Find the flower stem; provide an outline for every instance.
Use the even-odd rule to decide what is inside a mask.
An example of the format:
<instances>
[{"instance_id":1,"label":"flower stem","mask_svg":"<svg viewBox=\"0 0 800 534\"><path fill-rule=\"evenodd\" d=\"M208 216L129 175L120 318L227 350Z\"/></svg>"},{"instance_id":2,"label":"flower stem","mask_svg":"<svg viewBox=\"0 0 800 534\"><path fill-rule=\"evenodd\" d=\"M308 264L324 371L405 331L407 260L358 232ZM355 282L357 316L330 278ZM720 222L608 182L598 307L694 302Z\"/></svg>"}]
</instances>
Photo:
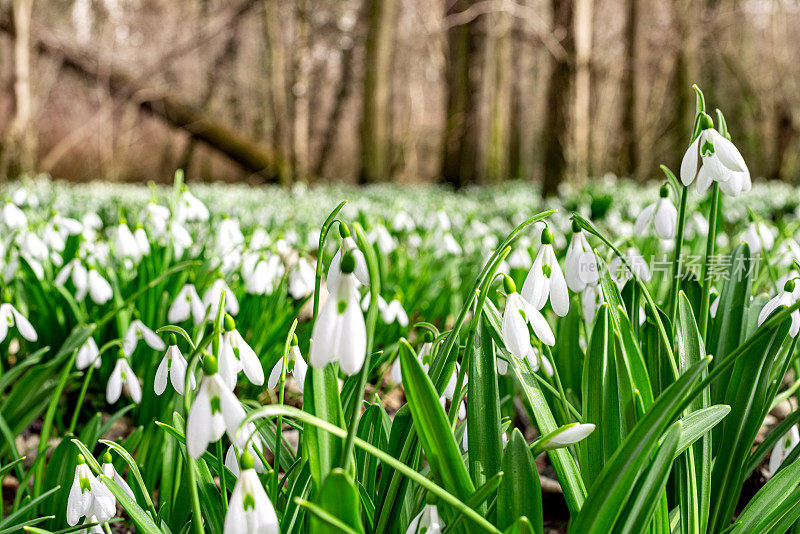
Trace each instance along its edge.
<instances>
[{"instance_id":1,"label":"flower stem","mask_svg":"<svg viewBox=\"0 0 800 534\"><path fill-rule=\"evenodd\" d=\"M278 486L280 463L280 457L282 446L282 432L283 416L279 415L276 421L276 438L274 450L274 461L272 483L272 498L274 502L278 502ZM288 364L288 356L295 330L297 326L297 319L295 319L291 327L287 337L284 349L282 364L282 369L279 381L279 388L278 392L279 400L279 404L284 404L284 392L285 380Z\"/></svg>"},{"instance_id":2,"label":"flower stem","mask_svg":"<svg viewBox=\"0 0 800 534\"><path fill-rule=\"evenodd\" d=\"M366 321L366 353L365 360L359 375L359 382L352 403L348 429L344 447L339 465L347 472L349 465L349 461L353 453L355 434L357 429L361 405L370 369L372 350L378 310L378 299L380 292L380 273L378 269L377 257L374 249L367 239L361 226L355 222L354 227L357 244L364 254L368 270L370 286L369 285L370 301Z\"/></svg>"},{"instance_id":3,"label":"flower stem","mask_svg":"<svg viewBox=\"0 0 800 534\"><path fill-rule=\"evenodd\" d=\"M94 363L91 363L87 371L86 371L84 380L71 420L68 432L66 433L71 434L74 432L79 414L81 410L82 406L88 386L90 380L94 370Z\"/></svg>"},{"instance_id":4,"label":"flower stem","mask_svg":"<svg viewBox=\"0 0 800 534\"><path fill-rule=\"evenodd\" d=\"M669 313L674 326L675 322L675 316L677 309L678 297L680 289L681 272L680 267L684 233L685 229L685 216L688 193L688 187L684 185L682 188L677 223L672 271L672 283L670 295Z\"/></svg>"},{"instance_id":5,"label":"flower stem","mask_svg":"<svg viewBox=\"0 0 800 534\"><path fill-rule=\"evenodd\" d=\"M709 260L715 255L715 245L720 196L719 189L719 184L715 181L712 187L711 207L709 217L709 225L704 264L703 262L702 290L699 331L700 335L705 343L707 340L707 330L709 313L711 272L709 268Z\"/></svg>"},{"instance_id":6,"label":"flower stem","mask_svg":"<svg viewBox=\"0 0 800 534\"><path fill-rule=\"evenodd\" d=\"M217 460L217 466L220 482L220 489L222 500L223 511L227 511L228 505L227 486L223 451L222 440L218 440L216 444Z\"/></svg>"}]
</instances>

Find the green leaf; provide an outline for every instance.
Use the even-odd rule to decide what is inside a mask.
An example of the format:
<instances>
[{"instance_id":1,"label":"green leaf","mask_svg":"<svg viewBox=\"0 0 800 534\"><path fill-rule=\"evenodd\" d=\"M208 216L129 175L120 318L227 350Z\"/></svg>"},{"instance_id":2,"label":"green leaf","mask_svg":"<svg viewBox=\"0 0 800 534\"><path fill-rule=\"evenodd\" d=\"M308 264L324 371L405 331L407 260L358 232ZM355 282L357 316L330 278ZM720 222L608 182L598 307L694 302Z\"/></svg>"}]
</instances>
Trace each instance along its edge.
<instances>
[{"instance_id":1,"label":"green leaf","mask_svg":"<svg viewBox=\"0 0 800 534\"><path fill-rule=\"evenodd\" d=\"M679 443L676 452L676 457L684 452L692 444L707 433L729 414L731 408L726 405L716 405L692 412L682 418L681 421L682 425Z\"/></svg>"},{"instance_id":2,"label":"green leaf","mask_svg":"<svg viewBox=\"0 0 800 534\"><path fill-rule=\"evenodd\" d=\"M800 496L800 460L795 460L792 464L783 469L770 479L756 494L739 516L732 529L730 534L747 534L757 532L766 532L768 525L788 511L780 507L785 502ZM795 512L800 514L800 508Z\"/></svg>"},{"instance_id":3,"label":"green leaf","mask_svg":"<svg viewBox=\"0 0 800 534\"><path fill-rule=\"evenodd\" d=\"M343 470L335 467L327 476L315 500L315 504L321 509L326 511L332 516L355 532L363 533L364 529L360 517L360 496L350 476ZM314 534L336 533L341 532L340 528L331 524L313 512L308 518L308 526L307 531Z\"/></svg>"},{"instance_id":4,"label":"green leaf","mask_svg":"<svg viewBox=\"0 0 800 534\"><path fill-rule=\"evenodd\" d=\"M401 341L399 356L400 357L402 379L408 403L419 438L434 477L443 487L464 501L476 490L465 466L444 410L440 405L436 391L412 348L407 342Z\"/></svg>"},{"instance_id":5,"label":"green leaf","mask_svg":"<svg viewBox=\"0 0 800 534\"><path fill-rule=\"evenodd\" d=\"M502 468L505 475L498 489L497 504L497 526L502 529L512 526L519 517L526 517L530 520L533 530L538 534L543 534L543 521L542 498L539 476L535 463L524 438L518 429L514 429L511 438L506 447L503 457Z\"/></svg>"}]
</instances>

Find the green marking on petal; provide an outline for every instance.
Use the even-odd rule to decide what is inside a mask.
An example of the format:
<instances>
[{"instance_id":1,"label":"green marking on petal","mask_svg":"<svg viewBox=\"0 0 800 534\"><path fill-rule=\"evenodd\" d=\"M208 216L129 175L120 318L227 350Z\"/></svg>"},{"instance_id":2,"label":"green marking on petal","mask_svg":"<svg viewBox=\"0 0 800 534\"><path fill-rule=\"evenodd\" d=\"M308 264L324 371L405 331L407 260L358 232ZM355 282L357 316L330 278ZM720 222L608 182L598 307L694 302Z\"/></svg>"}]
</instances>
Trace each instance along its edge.
<instances>
[{"instance_id":1,"label":"green marking on petal","mask_svg":"<svg viewBox=\"0 0 800 534\"><path fill-rule=\"evenodd\" d=\"M347 307L347 302L343 300L339 301L337 306L337 310L339 314L343 314L345 311Z\"/></svg>"},{"instance_id":2,"label":"green marking on petal","mask_svg":"<svg viewBox=\"0 0 800 534\"><path fill-rule=\"evenodd\" d=\"M251 494L250 495L249 493L244 496L243 501L243 508L245 511L250 510L250 509L255 510L255 501Z\"/></svg>"},{"instance_id":3,"label":"green marking on petal","mask_svg":"<svg viewBox=\"0 0 800 534\"><path fill-rule=\"evenodd\" d=\"M219 413L221 413L221 402L219 396L215 396L210 399L210 403L212 414Z\"/></svg>"}]
</instances>

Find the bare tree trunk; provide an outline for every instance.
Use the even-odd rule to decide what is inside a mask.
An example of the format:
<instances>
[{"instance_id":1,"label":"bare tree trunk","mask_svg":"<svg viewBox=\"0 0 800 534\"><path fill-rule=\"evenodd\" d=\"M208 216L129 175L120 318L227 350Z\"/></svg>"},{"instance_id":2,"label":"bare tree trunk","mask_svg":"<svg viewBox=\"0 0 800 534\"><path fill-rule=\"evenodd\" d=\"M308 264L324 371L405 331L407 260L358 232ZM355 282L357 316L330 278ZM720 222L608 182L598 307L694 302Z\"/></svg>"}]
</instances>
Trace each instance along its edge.
<instances>
[{"instance_id":1,"label":"bare tree trunk","mask_svg":"<svg viewBox=\"0 0 800 534\"><path fill-rule=\"evenodd\" d=\"M361 146L361 169L359 173L359 183L367 183L388 179L391 136L391 110L390 106L392 63L398 7L398 0L367 0L368 26L365 44L365 63L362 120L360 132Z\"/></svg>"},{"instance_id":2,"label":"bare tree trunk","mask_svg":"<svg viewBox=\"0 0 800 534\"><path fill-rule=\"evenodd\" d=\"M574 111L575 141L575 174L580 180L584 180L590 173L589 157L590 153L591 118L591 72L593 29L593 0L575 0L574 24L575 28L575 106ZM638 0L627 0L632 4Z\"/></svg>"},{"instance_id":3,"label":"bare tree trunk","mask_svg":"<svg viewBox=\"0 0 800 534\"><path fill-rule=\"evenodd\" d=\"M523 82L525 75L523 67L523 48L524 44L520 20L515 18L512 22L510 70L511 84L511 90L509 106L509 124L508 173L510 178L520 178L527 175L526 166L524 161L522 124L524 107L523 100Z\"/></svg>"},{"instance_id":4,"label":"bare tree trunk","mask_svg":"<svg viewBox=\"0 0 800 534\"><path fill-rule=\"evenodd\" d=\"M266 49L265 57L269 79L270 97L270 109L273 121L272 149L276 157L276 171L280 181L285 184L289 183L292 178L291 158L292 154L292 133L290 119L290 109L286 75L286 68L287 54L281 33L281 23L279 15L279 0L265 0L265 17Z\"/></svg>"},{"instance_id":5,"label":"bare tree trunk","mask_svg":"<svg viewBox=\"0 0 800 534\"><path fill-rule=\"evenodd\" d=\"M620 110L621 122L619 160L619 175L636 177L638 173L638 139L636 117L637 96L636 87L636 61L638 17L637 0L627 0L627 10L625 24L625 53L621 84L621 106Z\"/></svg>"},{"instance_id":6,"label":"bare tree trunk","mask_svg":"<svg viewBox=\"0 0 800 534\"><path fill-rule=\"evenodd\" d=\"M15 73L14 92L16 109L10 133L9 150L5 156L13 173L22 172L29 172L35 170L36 139L32 124L33 110L33 96L31 84L31 23L33 0L13 0L13 22L15 37L14 45Z\"/></svg>"},{"instance_id":7,"label":"bare tree trunk","mask_svg":"<svg viewBox=\"0 0 800 534\"><path fill-rule=\"evenodd\" d=\"M491 103L488 120L489 126L489 135L486 159L486 176L488 182L497 182L505 180L508 175L508 155L510 96L510 49L509 45L511 28L511 19L506 13L499 12L492 16L491 57L487 58L491 63L493 72L493 77L491 89Z\"/></svg>"},{"instance_id":8,"label":"bare tree trunk","mask_svg":"<svg viewBox=\"0 0 800 534\"><path fill-rule=\"evenodd\" d=\"M310 112L309 105L310 97L309 88L312 59L309 50L310 39L311 9L308 0L298 0L296 4L295 31L293 54L293 77L291 85L294 89L292 93L293 97L293 161L295 177L307 178L309 174L309 132Z\"/></svg>"},{"instance_id":9,"label":"bare tree trunk","mask_svg":"<svg viewBox=\"0 0 800 534\"><path fill-rule=\"evenodd\" d=\"M695 17L696 2L692 0L682 0L676 3L675 12L675 21L679 37L680 46L675 68L675 107L676 127L673 129L675 133L673 144L673 149L677 155L682 154L688 144L690 134L695 115L694 104L694 93L691 89L692 84L700 82L699 78L700 70L697 58L697 51L698 47L697 32L694 21Z\"/></svg>"},{"instance_id":10,"label":"bare tree trunk","mask_svg":"<svg viewBox=\"0 0 800 534\"><path fill-rule=\"evenodd\" d=\"M483 67L482 49L485 38L484 20L486 16L479 14L467 23L453 26L448 29L448 49L446 75L447 92L446 119L443 147L442 180L457 187L483 181L483 171L480 161L481 146L479 129L480 117L480 91ZM447 0L446 15L451 16L462 12L474 4L475 0Z\"/></svg>"},{"instance_id":11,"label":"bare tree trunk","mask_svg":"<svg viewBox=\"0 0 800 534\"><path fill-rule=\"evenodd\" d=\"M570 133L570 117L571 99L574 71L573 65L575 44L573 19L574 7L574 0L551 0L553 35L560 37L560 43L565 52L564 57L553 56L552 65L547 91L547 104L546 123L543 133L544 154L543 169L542 194L545 197L556 194L559 184L567 179L569 171L569 162L568 157Z\"/></svg>"}]
</instances>

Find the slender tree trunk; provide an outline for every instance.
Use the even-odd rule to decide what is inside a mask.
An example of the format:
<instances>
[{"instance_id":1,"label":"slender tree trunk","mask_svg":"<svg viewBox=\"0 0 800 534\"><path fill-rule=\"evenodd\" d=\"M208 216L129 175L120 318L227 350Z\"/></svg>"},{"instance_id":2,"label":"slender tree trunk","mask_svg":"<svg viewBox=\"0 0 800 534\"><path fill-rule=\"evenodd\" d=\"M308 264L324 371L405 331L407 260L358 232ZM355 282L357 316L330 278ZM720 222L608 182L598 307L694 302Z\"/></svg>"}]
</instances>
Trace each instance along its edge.
<instances>
[{"instance_id":1,"label":"slender tree trunk","mask_svg":"<svg viewBox=\"0 0 800 534\"><path fill-rule=\"evenodd\" d=\"M688 144L695 115L694 103L695 95L691 88L692 84L699 83L700 70L697 58L698 43L697 38L697 31L694 24L696 4L695 0L683 0L676 2L675 15L675 21L680 41L680 45L675 67L675 112L676 122L673 146L677 162Z\"/></svg>"},{"instance_id":2,"label":"slender tree trunk","mask_svg":"<svg viewBox=\"0 0 800 534\"><path fill-rule=\"evenodd\" d=\"M311 39L311 7L308 0L298 0L296 4L295 31L293 54L293 79L291 84L293 97L293 163L295 177L307 178L310 172L309 151L309 133L310 111L309 105L310 99L309 87L312 63L309 47Z\"/></svg>"},{"instance_id":3,"label":"slender tree trunk","mask_svg":"<svg viewBox=\"0 0 800 534\"><path fill-rule=\"evenodd\" d=\"M619 175L637 177L638 154L636 112L637 99L636 84L636 63L637 41L638 13L637 5L639 0L627 0L625 26L625 53L621 84L621 107L620 111L621 121L619 161Z\"/></svg>"},{"instance_id":4,"label":"slender tree trunk","mask_svg":"<svg viewBox=\"0 0 800 534\"><path fill-rule=\"evenodd\" d=\"M266 50L265 57L269 79L270 97L270 109L273 121L272 145L276 163L276 171L280 181L286 185L292 180L291 162L292 158L292 132L290 118L290 103L287 82L286 68L287 54L281 33L281 23L279 15L279 0L265 0L265 16Z\"/></svg>"},{"instance_id":5,"label":"slender tree trunk","mask_svg":"<svg viewBox=\"0 0 800 534\"><path fill-rule=\"evenodd\" d=\"M32 123L33 111L33 93L31 85L31 23L33 0L13 0L13 21L15 37L14 44L15 73L14 92L16 109L10 133L9 150L6 155L14 173L35 171L36 138Z\"/></svg>"},{"instance_id":6,"label":"slender tree trunk","mask_svg":"<svg viewBox=\"0 0 800 534\"><path fill-rule=\"evenodd\" d=\"M505 180L508 175L508 155L510 97L511 89L509 81L510 77L510 46L511 20L507 14L501 12L493 15L491 57L487 59L492 63L493 75L491 90L491 105L488 119L489 125L489 135L487 153L486 175L489 182L497 182Z\"/></svg>"},{"instance_id":7,"label":"slender tree trunk","mask_svg":"<svg viewBox=\"0 0 800 534\"><path fill-rule=\"evenodd\" d=\"M525 73L523 67L523 50L524 42L519 20L515 18L512 22L510 65L511 88L509 106L509 131L508 154L508 173L510 178L520 178L527 175L523 149L523 128L522 124L524 108L523 97Z\"/></svg>"},{"instance_id":8,"label":"slender tree trunk","mask_svg":"<svg viewBox=\"0 0 800 534\"><path fill-rule=\"evenodd\" d=\"M574 24L575 28L575 105L574 109L575 155L575 175L583 181L590 173L589 157L590 153L591 119L591 72L593 29L593 0L575 0ZM639 0L628 0L631 4Z\"/></svg>"},{"instance_id":9,"label":"slender tree trunk","mask_svg":"<svg viewBox=\"0 0 800 534\"><path fill-rule=\"evenodd\" d=\"M447 91L446 118L443 147L442 180L457 187L483 181L483 170L480 164L480 135L478 126L480 122L480 99L483 64L481 52L485 40L484 15L479 15L472 20L462 25L454 25L448 29L448 41L446 79ZM463 11L475 2L471 0L447 0L446 15L454 15Z\"/></svg>"},{"instance_id":10,"label":"slender tree trunk","mask_svg":"<svg viewBox=\"0 0 800 534\"><path fill-rule=\"evenodd\" d=\"M575 45L573 20L574 0L551 0L553 35L560 37L560 43L565 53L563 57L553 56L552 65L547 91L547 103L546 122L543 134L544 152L542 190L543 198L557 193L558 186L567 179L569 171L568 150L569 152L571 99L574 71L573 62Z\"/></svg>"},{"instance_id":11,"label":"slender tree trunk","mask_svg":"<svg viewBox=\"0 0 800 534\"><path fill-rule=\"evenodd\" d=\"M390 106L392 66L397 14L399 5L398 0L366 0L368 26L365 44L365 63L362 119L360 132L361 144L361 168L359 174L359 183L367 183L385 180L389 177L389 164L391 136L391 110Z\"/></svg>"}]
</instances>

